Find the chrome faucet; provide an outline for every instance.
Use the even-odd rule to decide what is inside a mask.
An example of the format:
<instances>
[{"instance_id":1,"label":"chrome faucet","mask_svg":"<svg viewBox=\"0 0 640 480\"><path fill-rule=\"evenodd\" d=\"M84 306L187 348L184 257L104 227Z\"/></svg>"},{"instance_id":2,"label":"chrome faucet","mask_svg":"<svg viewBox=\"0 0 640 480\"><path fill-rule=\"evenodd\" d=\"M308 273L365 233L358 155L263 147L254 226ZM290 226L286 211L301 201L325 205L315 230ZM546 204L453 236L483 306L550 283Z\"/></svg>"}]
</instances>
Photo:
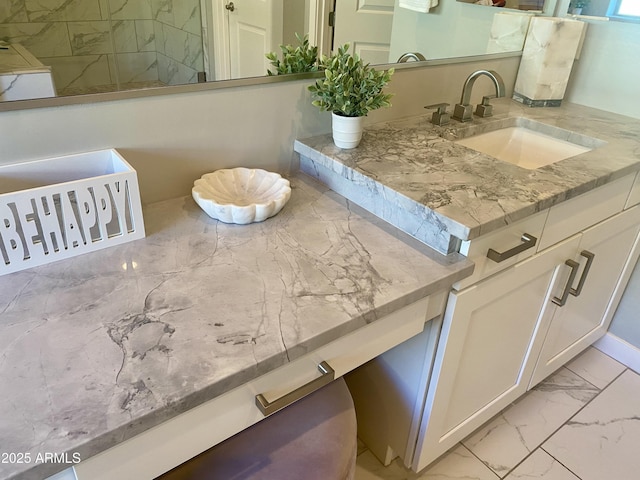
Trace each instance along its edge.
<instances>
[{"instance_id":1,"label":"chrome faucet","mask_svg":"<svg viewBox=\"0 0 640 480\"><path fill-rule=\"evenodd\" d=\"M406 52L400 56L397 62L398 63L404 63L411 59L411 60L418 61L424 61L427 59L419 52Z\"/></svg>"},{"instance_id":2,"label":"chrome faucet","mask_svg":"<svg viewBox=\"0 0 640 480\"><path fill-rule=\"evenodd\" d=\"M504 83L500 75L496 72L492 70L478 70L470 75L466 80L464 84L460 103L454 106L453 118L462 122L472 121L472 113L473 107L469 104L473 86L478 77L485 75L489 77L494 83L496 90L496 94L489 96L483 96L482 103L477 106L475 114L482 117L492 116L492 105L490 105L489 100L496 97L504 97L505 93Z\"/></svg>"}]
</instances>

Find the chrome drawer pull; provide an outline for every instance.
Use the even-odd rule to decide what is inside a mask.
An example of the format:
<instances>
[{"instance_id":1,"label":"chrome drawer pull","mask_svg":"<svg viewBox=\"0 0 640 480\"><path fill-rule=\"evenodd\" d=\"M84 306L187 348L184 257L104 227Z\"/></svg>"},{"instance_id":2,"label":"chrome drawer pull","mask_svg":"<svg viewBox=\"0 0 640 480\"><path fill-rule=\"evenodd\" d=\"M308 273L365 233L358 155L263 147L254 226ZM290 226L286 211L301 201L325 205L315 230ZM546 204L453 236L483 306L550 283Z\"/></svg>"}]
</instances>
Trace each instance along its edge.
<instances>
[{"instance_id":1,"label":"chrome drawer pull","mask_svg":"<svg viewBox=\"0 0 640 480\"><path fill-rule=\"evenodd\" d=\"M495 250L490 248L487 253L487 257L497 263L504 261L526 250L535 246L537 242L537 238L527 233L523 233L521 239L523 243L504 252L498 252Z\"/></svg>"},{"instance_id":2,"label":"chrome drawer pull","mask_svg":"<svg viewBox=\"0 0 640 480\"><path fill-rule=\"evenodd\" d=\"M335 372L325 360L318 365L318 369L322 374L321 376L300 387L271 402L266 399L263 394L256 394L255 399L256 405L265 417L291 404L309 394L332 382L335 377Z\"/></svg>"},{"instance_id":3,"label":"chrome drawer pull","mask_svg":"<svg viewBox=\"0 0 640 480\"><path fill-rule=\"evenodd\" d=\"M579 296L582 290L588 274L594 259L595 255L591 252L584 250L579 254L587 259L586 263L582 274L578 283L577 288L570 288L570 294L575 296Z\"/></svg>"},{"instance_id":4,"label":"chrome drawer pull","mask_svg":"<svg viewBox=\"0 0 640 480\"><path fill-rule=\"evenodd\" d=\"M552 297L552 302L560 306L564 306L567 300L572 285L575 279L577 272L579 268L579 264L573 260L569 259L565 261L565 265L569 266L571 269L568 279L563 290L562 296L560 298L556 296Z\"/></svg>"}]
</instances>

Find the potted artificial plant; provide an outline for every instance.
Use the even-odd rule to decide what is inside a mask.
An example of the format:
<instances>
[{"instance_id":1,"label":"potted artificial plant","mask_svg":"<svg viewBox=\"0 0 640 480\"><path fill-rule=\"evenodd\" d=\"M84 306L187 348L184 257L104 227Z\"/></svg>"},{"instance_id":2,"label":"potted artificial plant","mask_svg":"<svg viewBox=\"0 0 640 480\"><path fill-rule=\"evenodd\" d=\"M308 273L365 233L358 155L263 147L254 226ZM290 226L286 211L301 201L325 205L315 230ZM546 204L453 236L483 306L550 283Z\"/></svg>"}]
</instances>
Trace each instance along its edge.
<instances>
[{"instance_id":1,"label":"potted artificial plant","mask_svg":"<svg viewBox=\"0 0 640 480\"><path fill-rule=\"evenodd\" d=\"M314 72L318 70L318 50L317 46L311 46L307 34L302 39L298 33L294 33L298 41L298 46L286 45L279 45L283 56L281 61L275 52L270 52L265 55L275 69L275 73L269 69L267 72L269 76L287 74L309 72Z\"/></svg>"},{"instance_id":2,"label":"potted artificial plant","mask_svg":"<svg viewBox=\"0 0 640 480\"><path fill-rule=\"evenodd\" d=\"M332 111L333 142L340 148L354 148L359 144L362 134L364 117L372 110L390 106L390 99L392 95L383 92L384 87L388 84L394 71L392 68L386 71L373 69L369 64L365 64L357 54L352 55L348 52L350 44L345 44L335 53L328 57L323 55L320 61L320 68L324 70L324 77L316 81L309 89L315 99L312 103L323 111Z\"/></svg>"},{"instance_id":3,"label":"potted artificial plant","mask_svg":"<svg viewBox=\"0 0 640 480\"><path fill-rule=\"evenodd\" d=\"M572 0L570 4L570 12L573 14L577 15L581 15L584 7L588 5L590 0Z\"/></svg>"}]
</instances>

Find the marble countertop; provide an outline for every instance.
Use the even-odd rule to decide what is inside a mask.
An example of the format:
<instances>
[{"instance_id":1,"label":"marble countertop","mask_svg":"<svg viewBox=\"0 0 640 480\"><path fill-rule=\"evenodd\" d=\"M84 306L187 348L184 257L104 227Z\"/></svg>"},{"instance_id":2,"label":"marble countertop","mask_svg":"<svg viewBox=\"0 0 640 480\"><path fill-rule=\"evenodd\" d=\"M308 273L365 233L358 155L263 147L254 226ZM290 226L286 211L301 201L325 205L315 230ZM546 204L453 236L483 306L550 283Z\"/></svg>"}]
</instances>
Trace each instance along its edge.
<instances>
[{"instance_id":1,"label":"marble countertop","mask_svg":"<svg viewBox=\"0 0 640 480\"><path fill-rule=\"evenodd\" d=\"M301 169L390 223L444 253L456 251L459 241L472 239L640 169L640 121L600 110L566 103L560 107L531 108L507 99L494 100L494 116L482 119L474 116L473 122L462 124L454 120L445 127L433 126L428 115L374 125L366 129L361 143L356 149L342 150L334 146L330 134L296 141L294 149L300 154ZM535 170L528 170L475 151L446 139L455 137L458 129L475 128L478 133L491 128L491 124L519 117L523 117L604 141L604 145L587 152Z\"/></svg>"},{"instance_id":2,"label":"marble countertop","mask_svg":"<svg viewBox=\"0 0 640 480\"><path fill-rule=\"evenodd\" d=\"M0 479L40 479L71 465L34 462L38 454L65 452L85 459L419 299L445 288L470 274L474 265L459 254L443 256L389 225L304 174L292 178L292 198L278 215L261 223L243 226L223 224L206 216L189 197L154 204L143 209L147 237L134 242L0 277L0 420L0 453L31 454L31 463L0 463Z\"/></svg>"}]
</instances>

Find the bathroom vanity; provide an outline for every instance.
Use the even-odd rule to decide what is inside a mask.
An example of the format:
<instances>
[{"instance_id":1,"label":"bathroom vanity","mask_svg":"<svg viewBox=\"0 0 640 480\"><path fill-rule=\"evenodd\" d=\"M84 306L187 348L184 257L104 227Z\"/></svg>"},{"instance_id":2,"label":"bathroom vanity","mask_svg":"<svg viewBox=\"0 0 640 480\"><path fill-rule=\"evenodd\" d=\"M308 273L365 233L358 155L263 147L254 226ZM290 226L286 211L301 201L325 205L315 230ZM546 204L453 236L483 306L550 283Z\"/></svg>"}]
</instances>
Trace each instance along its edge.
<instances>
[{"instance_id":1,"label":"bathroom vanity","mask_svg":"<svg viewBox=\"0 0 640 480\"><path fill-rule=\"evenodd\" d=\"M640 121L575 105L532 109L507 100L498 101L494 117L473 120L472 125L455 123L442 127L430 124L427 117L376 125L366 131L359 149L338 151L327 136L297 141L301 169L400 228L444 253L460 252L476 263L475 273L452 286L437 338L412 339L346 376L358 409L360 437L385 465L399 455L407 466L418 472L573 357L604 335L639 254L640 217L637 140L640 136ZM543 154L532 157L539 165L520 166L462 145L458 140L515 127L524 128L585 149L553 161Z\"/></svg>"},{"instance_id":2,"label":"bathroom vanity","mask_svg":"<svg viewBox=\"0 0 640 480\"><path fill-rule=\"evenodd\" d=\"M503 99L495 102L494 116L463 125L433 126L426 116L370 126L357 150L337 150L328 135L295 142L303 173L292 178L293 197L279 214L264 222L243 226L223 224L206 216L189 196L144 207L146 238L93 253L0 277L1 338L5 339L0 376L10 388L0 399L4 422L0 443L24 461L0 464L0 479L42 478L54 474L56 479L153 478L264 418L255 398L261 394L269 406L294 400L298 388L311 389L335 376L347 376L357 405L362 438L384 463L398 455L418 471L603 334L638 255L640 186L637 147L640 121L579 106L533 109ZM565 130L590 151L529 170L457 144L458 138L510 126L530 127L532 121L552 135ZM35 462L46 452L65 462Z\"/></svg>"}]
</instances>

